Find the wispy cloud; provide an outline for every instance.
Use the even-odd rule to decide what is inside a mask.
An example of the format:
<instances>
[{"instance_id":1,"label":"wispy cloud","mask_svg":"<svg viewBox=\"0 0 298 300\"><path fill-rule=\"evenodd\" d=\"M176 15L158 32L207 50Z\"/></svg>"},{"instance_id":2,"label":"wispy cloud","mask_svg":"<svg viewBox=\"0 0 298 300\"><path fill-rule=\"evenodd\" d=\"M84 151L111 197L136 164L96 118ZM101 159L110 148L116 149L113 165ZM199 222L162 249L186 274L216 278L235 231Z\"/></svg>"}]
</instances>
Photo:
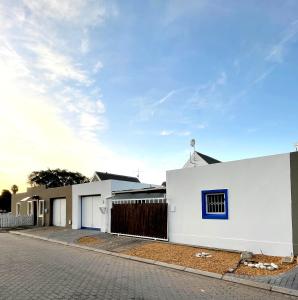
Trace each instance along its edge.
<instances>
[{"instance_id":1,"label":"wispy cloud","mask_svg":"<svg viewBox=\"0 0 298 300\"><path fill-rule=\"evenodd\" d=\"M10 46L9 53L20 59L8 60L22 66L23 72L17 71L19 77L26 72L22 78L24 85L30 86L44 95L50 95L49 101L56 105L56 109L68 124L83 138L96 140L101 132L107 128L107 121L104 115L105 107L100 92L93 92L99 87L94 87L92 67L90 71L83 67L81 54L86 55L90 50L90 45L88 37L88 30L105 22L107 18L116 16L116 10L114 6L100 1L87 1L76 0L54 1L37 0L30 1L24 0L17 4L11 6L9 10L5 9L4 4L0 4L0 20L2 27L2 36L7 38L6 43ZM76 43L80 52L71 50L68 45ZM96 65L96 72L104 66L99 60ZM75 37L70 31L75 30Z\"/></svg>"},{"instance_id":2,"label":"wispy cloud","mask_svg":"<svg viewBox=\"0 0 298 300\"><path fill-rule=\"evenodd\" d=\"M153 107L154 107L158 106L162 104L172 97L174 94L178 92L178 90L172 90L165 95L165 96L153 103Z\"/></svg>"},{"instance_id":3,"label":"wispy cloud","mask_svg":"<svg viewBox=\"0 0 298 300\"><path fill-rule=\"evenodd\" d=\"M39 44L35 45L27 46L36 56L36 60L35 67L39 69L44 71L48 79L56 81L67 80L73 80L85 84L90 85L91 81L88 77L87 73L81 69L79 65L72 62L71 58L67 56L62 54L55 50L43 44Z\"/></svg>"},{"instance_id":4,"label":"wispy cloud","mask_svg":"<svg viewBox=\"0 0 298 300\"><path fill-rule=\"evenodd\" d=\"M187 101L190 106L194 109L200 110L205 109L220 110L224 105L226 101L223 98L222 92L222 88L226 85L227 81L227 74L223 71L212 81L202 84L197 87L193 88L193 92Z\"/></svg>"},{"instance_id":5,"label":"wispy cloud","mask_svg":"<svg viewBox=\"0 0 298 300\"><path fill-rule=\"evenodd\" d=\"M163 22L165 25L169 25L178 20L184 17L196 16L200 16L210 10L214 15L218 13L222 14L223 13L225 14L229 12L228 6L221 5L216 3L216 1L198 0L188 0L187 2L183 1L175 0L168 2L165 6L165 12Z\"/></svg>"},{"instance_id":6,"label":"wispy cloud","mask_svg":"<svg viewBox=\"0 0 298 300\"><path fill-rule=\"evenodd\" d=\"M0 2L0 80L1 84L0 95L0 146L1 150L0 165L0 181L4 188L16 182L23 189L25 185L26 177L32 169L50 167L63 167L84 172L87 176L92 174L95 164L105 170L135 175L131 169L136 170L138 166L143 169L151 169L144 166L144 162L128 155L123 162L123 157L100 143L100 133L107 128L108 121L105 116L105 106L99 87L94 85L92 77L93 73L86 70L80 63L81 59L79 50L85 35L85 31L90 27L101 25L110 15L115 16L116 12L111 4L104 5L102 1L91 1L67 0L63 1L25 0L18 2L8 3ZM72 30L76 28L76 40L71 34L67 35L67 30ZM85 43L81 46L84 53L90 46ZM102 67L102 63L98 62L95 68L98 72ZM77 45L75 52L68 45ZM94 157L90 152L97 153ZM84 26L84 32L79 29Z\"/></svg>"},{"instance_id":7,"label":"wispy cloud","mask_svg":"<svg viewBox=\"0 0 298 300\"><path fill-rule=\"evenodd\" d=\"M252 86L261 82L267 78L275 69L276 66L274 65L272 66L271 66L262 73L257 76L255 80L254 79L252 83L251 84Z\"/></svg>"},{"instance_id":8,"label":"wispy cloud","mask_svg":"<svg viewBox=\"0 0 298 300\"><path fill-rule=\"evenodd\" d=\"M97 61L93 68L93 73L96 73L100 71L103 67L103 65L101 61Z\"/></svg>"},{"instance_id":9,"label":"wispy cloud","mask_svg":"<svg viewBox=\"0 0 298 300\"><path fill-rule=\"evenodd\" d=\"M169 136L173 135L178 136L190 136L191 134L191 132L189 131L184 131L168 130L163 130L158 134L161 136Z\"/></svg>"},{"instance_id":10,"label":"wispy cloud","mask_svg":"<svg viewBox=\"0 0 298 300\"><path fill-rule=\"evenodd\" d=\"M180 89L174 89L166 93L167 94L161 97L161 98L157 100L151 97L145 97L143 96L138 98L133 101L134 105L138 108L138 112L136 118L137 122L138 121L144 122L150 120L163 105L166 105L174 95L176 95L184 89L182 88Z\"/></svg>"},{"instance_id":11,"label":"wispy cloud","mask_svg":"<svg viewBox=\"0 0 298 300\"><path fill-rule=\"evenodd\" d=\"M174 134L174 131L170 130L162 130L160 133L161 136L169 136Z\"/></svg>"},{"instance_id":12,"label":"wispy cloud","mask_svg":"<svg viewBox=\"0 0 298 300\"><path fill-rule=\"evenodd\" d=\"M109 17L118 15L117 7L112 4L105 3L104 1L98 0L99 1L92 0L88 1L82 0L62 0L64 1L54 0L50 1L44 0L24 0L24 4L29 8L31 13L35 15L36 17L45 19L46 18L57 21L69 22L73 25L82 26L94 26L102 23Z\"/></svg>"},{"instance_id":13,"label":"wispy cloud","mask_svg":"<svg viewBox=\"0 0 298 300\"><path fill-rule=\"evenodd\" d=\"M84 54L88 53L90 48L89 46L89 42L88 38L83 38L81 41L80 49L83 54Z\"/></svg>"},{"instance_id":14,"label":"wispy cloud","mask_svg":"<svg viewBox=\"0 0 298 300\"><path fill-rule=\"evenodd\" d=\"M284 57L287 51L287 47L291 44L290 43L294 41L297 35L298 31L298 20L294 20L285 31L282 36L279 42L272 46L270 50L268 55L266 56L265 60L276 63L281 63L284 61Z\"/></svg>"},{"instance_id":15,"label":"wispy cloud","mask_svg":"<svg viewBox=\"0 0 298 300\"><path fill-rule=\"evenodd\" d=\"M73 122L73 126L78 133L81 138L96 141L98 137L98 135L108 128L108 122L105 117L104 114L106 110L103 102L101 99L100 91L96 91L92 93L92 96L88 96L78 89L71 87L66 87L61 91L53 95L57 106L61 109L61 113L67 118L71 118Z\"/></svg>"}]
</instances>

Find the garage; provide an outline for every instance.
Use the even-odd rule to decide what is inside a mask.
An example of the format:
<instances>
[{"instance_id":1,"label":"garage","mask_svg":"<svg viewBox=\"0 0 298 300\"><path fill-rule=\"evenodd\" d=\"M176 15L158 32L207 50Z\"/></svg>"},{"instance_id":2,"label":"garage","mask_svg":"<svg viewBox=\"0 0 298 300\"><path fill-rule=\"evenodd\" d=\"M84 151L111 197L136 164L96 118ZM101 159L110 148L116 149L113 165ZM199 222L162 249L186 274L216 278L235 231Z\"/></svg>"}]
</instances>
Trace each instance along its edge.
<instances>
[{"instance_id":1,"label":"garage","mask_svg":"<svg viewBox=\"0 0 298 300\"><path fill-rule=\"evenodd\" d=\"M101 197L101 196L96 195L98 196L86 196L82 197L82 222L81 227L84 228L101 229L103 225L102 223L103 221L102 213L101 213L99 205L100 205Z\"/></svg>"},{"instance_id":2,"label":"garage","mask_svg":"<svg viewBox=\"0 0 298 300\"><path fill-rule=\"evenodd\" d=\"M62 198L58 199L54 199L53 202L53 225L62 227L66 226L66 200L65 198Z\"/></svg>"}]
</instances>

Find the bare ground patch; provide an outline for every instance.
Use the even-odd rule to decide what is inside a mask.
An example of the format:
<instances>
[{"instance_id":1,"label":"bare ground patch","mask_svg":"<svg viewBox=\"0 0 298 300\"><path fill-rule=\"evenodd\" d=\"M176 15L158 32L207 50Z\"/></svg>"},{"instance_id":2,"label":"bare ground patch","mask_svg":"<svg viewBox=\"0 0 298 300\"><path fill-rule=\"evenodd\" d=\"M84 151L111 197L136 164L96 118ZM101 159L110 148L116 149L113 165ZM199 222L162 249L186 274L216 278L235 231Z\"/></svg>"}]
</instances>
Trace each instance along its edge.
<instances>
[{"instance_id":1,"label":"bare ground patch","mask_svg":"<svg viewBox=\"0 0 298 300\"><path fill-rule=\"evenodd\" d=\"M227 251L207 249L181 245L170 244L158 242L152 242L131 249L124 252L125 254L154 260L202 270L222 274L226 273L231 268L235 268L240 260L240 254ZM288 264L281 264L281 257L261 255L254 255L253 260L257 262L270 263L275 263L280 269L272 271L253 268L240 264L234 273L239 275L260 276L274 275L286 272L290 270L296 266L296 263ZM205 252L213 256L208 258L200 257L195 257L198 252Z\"/></svg>"},{"instance_id":2,"label":"bare ground patch","mask_svg":"<svg viewBox=\"0 0 298 300\"><path fill-rule=\"evenodd\" d=\"M175 264L217 273L223 274L232 266L238 263L240 257L240 253L235 253L194 247L181 245L176 245L157 242L154 242L139 246L125 252L125 254L151 259L168 263ZM206 252L213 256L212 257L206 258L199 258L195 256L199 252Z\"/></svg>"},{"instance_id":3,"label":"bare ground patch","mask_svg":"<svg viewBox=\"0 0 298 300\"><path fill-rule=\"evenodd\" d=\"M79 238L76 242L79 244L83 245L92 246L99 245L103 243L103 240L98 237L94 236L86 236Z\"/></svg>"}]
</instances>

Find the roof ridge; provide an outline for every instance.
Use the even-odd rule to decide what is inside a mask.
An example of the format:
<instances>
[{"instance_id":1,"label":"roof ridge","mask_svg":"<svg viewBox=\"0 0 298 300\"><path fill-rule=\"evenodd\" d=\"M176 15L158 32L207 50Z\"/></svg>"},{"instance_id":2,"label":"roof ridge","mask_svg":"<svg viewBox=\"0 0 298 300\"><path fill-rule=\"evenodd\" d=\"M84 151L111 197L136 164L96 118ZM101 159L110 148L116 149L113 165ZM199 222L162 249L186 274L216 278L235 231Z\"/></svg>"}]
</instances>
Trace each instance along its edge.
<instances>
[{"instance_id":1,"label":"roof ridge","mask_svg":"<svg viewBox=\"0 0 298 300\"><path fill-rule=\"evenodd\" d=\"M209 164L218 163L222 162L212 157L202 153L198 151L195 151L199 156Z\"/></svg>"},{"instance_id":2,"label":"roof ridge","mask_svg":"<svg viewBox=\"0 0 298 300\"><path fill-rule=\"evenodd\" d=\"M95 172L100 179L103 180L107 180L112 179L116 180L129 181L136 182L140 182L138 178L138 177L129 176L125 175L118 174L105 172L95 171Z\"/></svg>"}]
</instances>

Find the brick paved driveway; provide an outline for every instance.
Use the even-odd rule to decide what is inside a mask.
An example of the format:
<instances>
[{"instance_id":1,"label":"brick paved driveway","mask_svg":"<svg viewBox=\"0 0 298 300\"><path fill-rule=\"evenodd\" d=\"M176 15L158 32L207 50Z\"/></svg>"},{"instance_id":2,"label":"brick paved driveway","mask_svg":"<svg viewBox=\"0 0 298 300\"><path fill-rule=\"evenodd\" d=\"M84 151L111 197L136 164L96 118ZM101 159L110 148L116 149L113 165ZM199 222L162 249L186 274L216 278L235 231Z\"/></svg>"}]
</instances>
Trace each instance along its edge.
<instances>
[{"instance_id":1,"label":"brick paved driveway","mask_svg":"<svg viewBox=\"0 0 298 300\"><path fill-rule=\"evenodd\" d=\"M214 279L185 273L160 267L132 261L79 249L28 238L12 235L5 233L0 233L0 299L116 299L254 299L296 299L296 298Z\"/></svg>"},{"instance_id":2,"label":"brick paved driveway","mask_svg":"<svg viewBox=\"0 0 298 300\"><path fill-rule=\"evenodd\" d=\"M130 249L136 246L152 242L152 240L138 238L125 236L119 236L100 232L95 230L81 229L77 229L75 230L67 228L50 226L48 227L36 227L30 229L22 230L22 232L38 236L56 240L71 243L75 243L79 238L87 236L96 236L103 242L98 245L92 245L92 247L105 250L116 252L122 252L126 250Z\"/></svg>"}]
</instances>

